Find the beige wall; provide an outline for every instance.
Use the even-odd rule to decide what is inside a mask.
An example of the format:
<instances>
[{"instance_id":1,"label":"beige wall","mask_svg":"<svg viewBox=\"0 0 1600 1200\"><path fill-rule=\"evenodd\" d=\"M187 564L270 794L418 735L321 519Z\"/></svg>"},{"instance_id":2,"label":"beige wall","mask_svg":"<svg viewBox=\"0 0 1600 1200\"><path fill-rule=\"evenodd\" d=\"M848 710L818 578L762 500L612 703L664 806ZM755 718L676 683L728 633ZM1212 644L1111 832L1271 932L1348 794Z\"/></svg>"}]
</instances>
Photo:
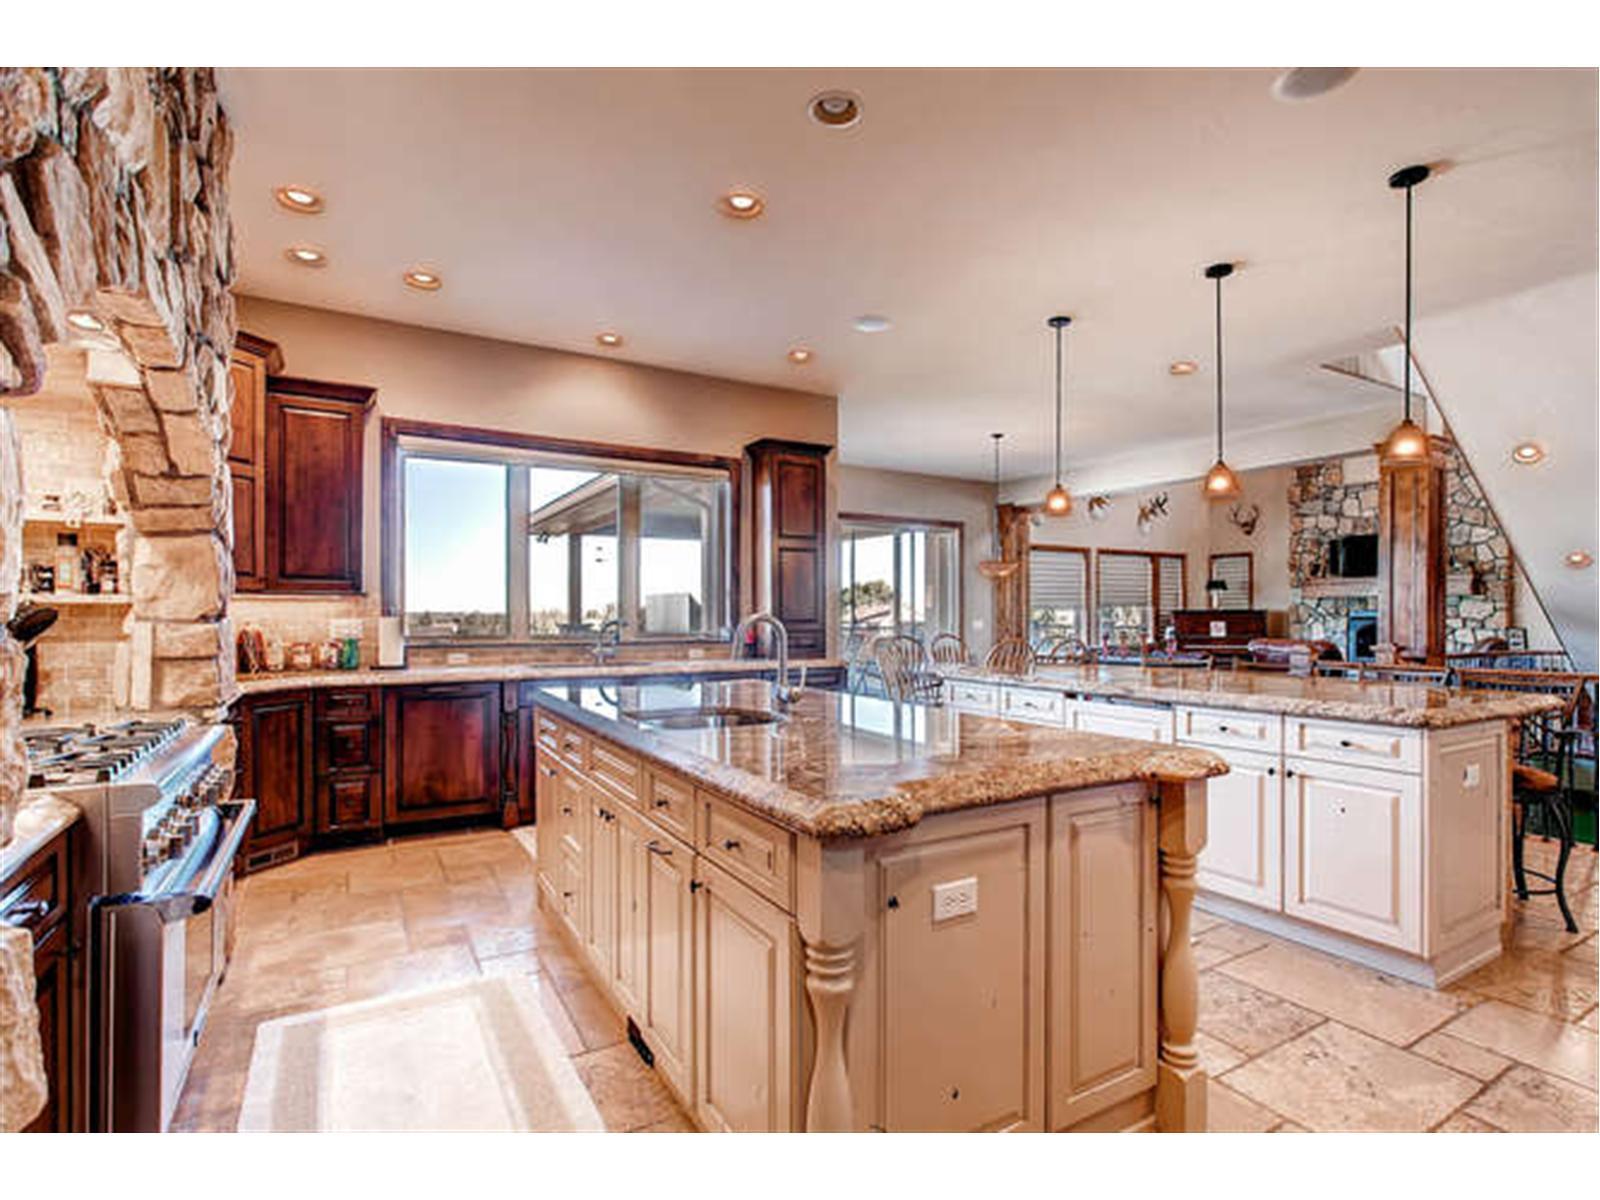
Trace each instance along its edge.
<instances>
[{"instance_id":1,"label":"beige wall","mask_svg":"<svg viewBox=\"0 0 1600 1200\"><path fill-rule=\"evenodd\" d=\"M992 640L993 586L977 573L977 563L990 554L994 517L994 487L990 484L941 477L841 465L835 471L839 513L846 513L960 522L962 527L963 578L962 582L963 636L975 656L985 654Z\"/></svg>"},{"instance_id":2,"label":"beige wall","mask_svg":"<svg viewBox=\"0 0 1600 1200\"><path fill-rule=\"evenodd\" d=\"M379 453L381 417L396 417L612 443L737 457L745 445L764 436L834 445L837 439L837 404L834 397L655 368L597 357L440 331L244 296L237 297L239 328L280 343L287 374L377 387L376 409L367 432L364 567L367 596L349 611L369 617L379 606ZM236 622L282 619L284 600L240 598L234 609ZM749 608L748 520L744 520L743 604Z\"/></svg>"},{"instance_id":3,"label":"beige wall","mask_svg":"<svg viewBox=\"0 0 1600 1200\"><path fill-rule=\"evenodd\" d=\"M1242 508L1259 507L1259 517L1252 535L1246 536L1228 517L1233 504L1222 502L1213 505L1210 513L1208 558L1211 553L1251 552L1253 556L1254 588L1253 607L1268 610L1269 627L1281 631L1272 622L1282 620L1292 600L1288 564L1289 528L1288 491L1293 475L1293 467L1274 467L1241 472L1242 496L1237 503Z\"/></svg>"}]
</instances>

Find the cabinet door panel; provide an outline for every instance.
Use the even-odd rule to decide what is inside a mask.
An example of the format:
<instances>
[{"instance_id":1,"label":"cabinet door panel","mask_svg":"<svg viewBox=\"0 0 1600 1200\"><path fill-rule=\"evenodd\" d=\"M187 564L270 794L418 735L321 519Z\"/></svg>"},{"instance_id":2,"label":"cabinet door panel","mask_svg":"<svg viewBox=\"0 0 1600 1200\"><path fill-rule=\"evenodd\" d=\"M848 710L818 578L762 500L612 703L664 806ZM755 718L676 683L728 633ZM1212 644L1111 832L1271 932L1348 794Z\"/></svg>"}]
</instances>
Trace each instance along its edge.
<instances>
[{"instance_id":1,"label":"cabinet door panel","mask_svg":"<svg viewBox=\"0 0 1600 1200\"><path fill-rule=\"evenodd\" d=\"M616 859L616 929L614 962L610 982L620 1006L642 1026L645 1022L645 1004L648 964L645 925L648 916L645 886L648 854L644 847L651 838L643 821L625 807L617 807L614 828Z\"/></svg>"},{"instance_id":2,"label":"cabinet door panel","mask_svg":"<svg viewBox=\"0 0 1600 1200\"><path fill-rule=\"evenodd\" d=\"M499 684L488 683L447 687L390 689L386 696L386 819L393 823L500 811L501 729Z\"/></svg>"},{"instance_id":3,"label":"cabinet door panel","mask_svg":"<svg viewBox=\"0 0 1600 1200\"><path fill-rule=\"evenodd\" d=\"M697 895L696 919L699 986L696 993L697 1110L702 1126L711 1131L788 1132L793 1127L792 1069L795 936L791 920L777 908L702 859L695 868L702 886Z\"/></svg>"},{"instance_id":4,"label":"cabinet door panel","mask_svg":"<svg viewBox=\"0 0 1600 1200\"><path fill-rule=\"evenodd\" d=\"M1209 891L1277 911L1283 906L1282 773L1276 756L1233 750L1213 750L1229 763L1229 773L1208 781L1207 842L1199 857L1197 882Z\"/></svg>"},{"instance_id":5,"label":"cabinet door panel","mask_svg":"<svg viewBox=\"0 0 1600 1200\"><path fill-rule=\"evenodd\" d=\"M250 701L243 715L247 775L242 781L241 795L256 799L258 805L248 844L251 850L310 833L312 816L311 707L308 694L296 693L288 696Z\"/></svg>"},{"instance_id":6,"label":"cabinet door panel","mask_svg":"<svg viewBox=\"0 0 1600 1200\"><path fill-rule=\"evenodd\" d=\"M1419 780L1414 776L1291 759L1286 762L1285 799L1285 913L1378 942L1421 953L1421 813Z\"/></svg>"},{"instance_id":7,"label":"cabinet door panel","mask_svg":"<svg viewBox=\"0 0 1600 1200\"><path fill-rule=\"evenodd\" d=\"M67 927L63 924L54 929L34 948L35 991L38 1014L38 1030L42 1051L44 1076L48 1091L44 1108L23 1131L28 1132L70 1132L71 1107L67 1090L72 1077L73 1061L71 1034L69 973L70 959L66 951Z\"/></svg>"},{"instance_id":8,"label":"cabinet door panel","mask_svg":"<svg viewBox=\"0 0 1600 1200\"><path fill-rule=\"evenodd\" d=\"M334 833L375 830L381 826L382 800L378 777L370 773L336 775L322 781L320 788L322 801L318 821L319 832Z\"/></svg>"},{"instance_id":9,"label":"cabinet door panel","mask_svg":"<svg viewBox=\"0 0 1600 1200\"><path fill-rule=\"evenodd\" d=\"M610 981L615 977L617 922L617 864L619 844L618 821L615 810L616 802L592 792L589 799L588 845L585 862L587 926L584 944L591 962L602 979Z\"/></svg>"},{"instance_id":10,"label":"cabinet door panel","mask_svg":"<svg viewBox=\"0 0 1600 1200\"><path fill-rule=\"evenodd\" d=\"M270 585L285 590L360 591L362 438L364 411L357 406L272 393L266 403L267 553Z\"/></svg>"},{"instance_id":11,"label":"cabinet door panel","mask_svg":"<svg viewBox=\"0 0 1600 1200\"><path fill-rule=\"evenodd\" d=\"M232 475L232 508L234 539L233 558L237 586L245 591L259 588L263 579L258 507L259 503L258 484L254 474L246 474L236 469Z\"/></svg>"},{"instance_id":12,"label":"cabinet door panel","mask_svg":"<svg viewBox=\"0 0 1600 1200\"><path fill-rule=\"evenodd\" d=\"M644 881L645 914L642 929L646 958L645 983L645 1032L660 1069L678 1088L682 1096L693 1097L694 1029L693 992L694 941L693 896L691 890L692 856L686 847L665 836L653 835L646 842Z\"/></svg>"},{"instance_id":13,"label":"cabinet door panel","mask_svg":"<svg viewBox=\"0 0 1600 1200\"><path fill-rule=\"evenodd\" d=\"M1157 918L1155 810L1137 789L1109 796L1055 799L1051 806L1052 972L1050 1090L1050 1127L1069 1127L1154 1084L1156 1067Z\"/></svg>"},{"instance_id":14,"label":"cabinet door panel","mask_svg":"<svg viewBox=\"0 0 1600 1200\"><path fill-rule=\"evenodd\" d=\"M256 423L260 416L260 409L265 387L265 365L253 356L236 357L230 365L230 381L234 390L230 412L230 439L228 454L230 462L249 466L256 464L258 452Z\"/></svg>"}]
</instances>

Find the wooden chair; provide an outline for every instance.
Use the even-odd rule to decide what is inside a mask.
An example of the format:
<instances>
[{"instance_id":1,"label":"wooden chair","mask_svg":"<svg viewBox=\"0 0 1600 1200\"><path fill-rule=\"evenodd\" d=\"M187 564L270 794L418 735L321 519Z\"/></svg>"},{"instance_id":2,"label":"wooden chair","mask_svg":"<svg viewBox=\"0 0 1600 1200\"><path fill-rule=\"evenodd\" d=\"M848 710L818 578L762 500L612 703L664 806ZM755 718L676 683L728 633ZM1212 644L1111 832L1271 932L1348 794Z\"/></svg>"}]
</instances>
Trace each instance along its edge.
<instances>
[{"instance_id":1,"label":"wooden chair","mask_svg":"<svg viewBox=\"0 0 1600 1200\"><path fill-rule=\"evenodd\" d=\"M1032 647L1023 638L1007 638L998 642L990 649L984 664L986 670L1002 674L1023 675L1030 673L1036 664L1037 656Z\"/></svg>"},{"instance_id":2,"label":"wooden chair","mask_svg":"<svg viewBox=\"0 0 1600 1200\"><path fill-rule=\"evenodd\" d=\"M1081 638L1073 636L1050 640L1042 644L1036 652L1036 663L1047 664L1080 664L1093 660L1093 652Z\"/></svg>"},{"instance_id":3,"label":"wooden chair","mask_svg":"<svg viewBox=\"0 0 1600 1200\"><path fill-rule=\"evenodd\" d=\"M873 642L873 655L888 698L896 700L938 703L942 698L944 680L933 668L927 649L920 640L909 635L883 635Z\"/></svg>"},{"instance_id":4,"label":"wooden chair","mask_svg":"<svg viewBox=\"0 0 1600 1200\"><path fill-rule=\"evenodd\" d=\"M970 652L960 636L954 633L944 632L934 637L929 647L929 653L933 662L938 665L963 665L970 662Z\"/></svg>"}]
</instances>

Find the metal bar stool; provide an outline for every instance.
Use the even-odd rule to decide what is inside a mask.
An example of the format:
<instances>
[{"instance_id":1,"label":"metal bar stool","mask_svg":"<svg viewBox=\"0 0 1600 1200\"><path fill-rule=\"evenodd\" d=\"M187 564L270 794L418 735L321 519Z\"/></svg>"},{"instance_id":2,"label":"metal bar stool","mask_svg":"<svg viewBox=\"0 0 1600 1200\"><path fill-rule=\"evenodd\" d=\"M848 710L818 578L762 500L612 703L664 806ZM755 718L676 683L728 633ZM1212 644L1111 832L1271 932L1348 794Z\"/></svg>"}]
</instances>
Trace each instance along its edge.
<instances>
[{"instance_id":1,"label":"metal bar stool","mask_svg":"<svg viewBox=\"0 0 1600 1200\"><path fill-rule=\"evenodd\" d=\"M1544 726L1536 738L1541 749L1546 749L1552 740L1555 744L1554 772L1526 762L1513 765L1514 828L1513 833L1513 877L1518 898L1524 900L1535 895L1554 895L1569 933L1577 933L1579 928L1565 894L1565 874L1574 844L1572 802L1574 779L1572 747L1579 730L1563 726ZM1554 874L1527 868L1524 863L1524 839L1530 820L1536 810L1539 817L1539 831L1549 837L1553 827L1559 846ZM1549 887L1529 888L1529 876L1550 883Z\"/></svg>"}]
</instances>

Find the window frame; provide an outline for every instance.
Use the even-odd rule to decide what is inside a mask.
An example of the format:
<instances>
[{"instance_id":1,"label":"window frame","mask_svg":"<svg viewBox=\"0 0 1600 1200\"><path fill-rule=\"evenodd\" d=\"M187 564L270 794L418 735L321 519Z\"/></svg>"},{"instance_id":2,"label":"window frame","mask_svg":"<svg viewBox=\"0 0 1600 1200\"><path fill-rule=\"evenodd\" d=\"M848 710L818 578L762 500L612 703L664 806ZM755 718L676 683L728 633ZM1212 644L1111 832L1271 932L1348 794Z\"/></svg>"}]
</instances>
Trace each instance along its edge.
<instances>
[{"instance_id":1,"label":"window frame","mask_svg":"<svg viewBox=\"0 0 1600 1200\"><path fill-rule=\"evenodd\" d=\"M1150 639L1159 641L1161 634L1159 615L1160 586L1159 565L1160 559L1176 559L1179 563L1179 599L1176 611L1188 609L1188 583L1187 552L1112 548L1096 548L1093 567L1093 614L1095 646L1103 645L1099 616L1102 605L1100 597L1100 561L1105 555L1146 559L1149 572L1150 604L1153 623L1159 627L1149 632Z\"/></svg>"},{"instance_id":2,"label":"window frame","mask_svg":"<svg viewBox=\"0 0 1600 1200\"><path fill-rule=\"evenodd\" d=\"M1098 589L1098 584L1095 548L1090 546L1052 543L1030 543L1028 550L1030 555L1036 552L1082 555L1084 565L1084 645L1094 645L1098 634L1096 597ZM1027 582L1027 593L1024 598L1026 622L1030 643L1032 642L1033 620L1032 574L1030 569Z\"/></svg>"},{"instance_id":3,"label":"window frame","mask_svg":"<svg viewBox=\"0 0 1600 1200\"><path fill-rule=\"evenodd\" d=\"M907 532L951 531L955 538L954 569L955 625L951 632L965 640L966 619L965 596L965 523L959 520L924 517L910 517L851 512L841 512L837 515L835 543L836 567L841 585L845 575L843 557L848 539L845 535L845 526L867 526L881 528L884 534L896 538L895 561L898 586L900 555L898 539L900 534ZM894 614L894 633L902 632L900 613L901 596L897 586ZM842 643L851 633L840 615L839 636Z\"/></svg>"},{"instance_id":4,"label":"window frame","mask_svg":"<svg viewBox=\"0 0 1600 1200\"><path fill-rule=\"evenodd\" d=\"M1214 552L1208 556L1207 582L1216 578L1216 564L1219 559L1231 559L1244 558L1246 565L1246 599L1244 605L1227 609L1231 611L1249 611L1254 609L1254 569L1253 550Z\"/></svg>"},{"instance_id":5,"label":"window frame","mask_svg":"<svg viewBox=\"0 0 1600 1200\"><path fill-rule=\"evenodd\" d=\"M383 615L403 617L404 539L403 437L480 447L489 452L543 453L616 462L619 470L646 473L651 466L696 468L725 475L728 491L726 552L722 575L723 604L717 634L622 634L622 640L635 645L655 643L727 645L741 607L742 517L742 458L524 433L385 416L380 424L380 602ZM527 635L526 475L508 473L508 635L502 638L407 638L414 645L477 647L584 644L588 635ZM522 636L518 636L517 605L522 611ZM433 457L450 458L443 445Z\"/></svg>"}]
</instances>

